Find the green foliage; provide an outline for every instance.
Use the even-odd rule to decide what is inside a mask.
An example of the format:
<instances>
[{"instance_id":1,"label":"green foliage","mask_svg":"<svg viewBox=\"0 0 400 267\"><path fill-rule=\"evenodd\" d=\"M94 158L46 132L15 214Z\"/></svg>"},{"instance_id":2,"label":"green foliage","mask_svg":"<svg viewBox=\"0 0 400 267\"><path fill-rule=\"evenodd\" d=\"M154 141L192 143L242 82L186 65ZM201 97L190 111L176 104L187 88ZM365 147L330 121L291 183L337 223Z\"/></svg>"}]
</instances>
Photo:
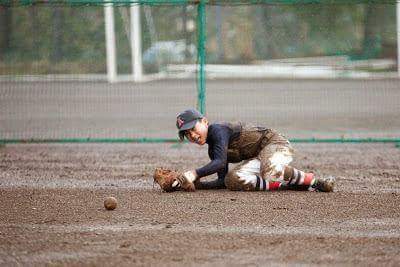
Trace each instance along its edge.
<instances>
[{"instance_id":1,"label":"green foliage","mask_svg":"<svg viewBox=\"0 0 400 267\"><path fill-rule=\"evenodd\" d=\"M247 64L253 61L260 60L299 57L341 55L346 55L353 58L357 55L363 55L362 58L370 58L391 57L395 58L395 53L387 51L387 47L391 48L396 45L396 26L395 11L392 5L373 5L374 10L379 10L378 14L370 14L366 12L368 5L363 4L349 5L297 4L299 5L278 5L274 6L262 5L233 7L229 6L222 7L221 12L223 18L222 33L222 44L217 43L217 30L215 26L215 8L209 8L208 17L208 63L214 63L222 62L229 63L243 63ZM217 58L218 46L222 46L224 53L224 58ZM375 37L365 44L366 32ZM373 26L365 24L369 16L376 16L369 19L374 21Z\"/></svg>"},{"instance_id":2,"label":"green foliage","mask_svg":"<svg viewBox=\"0 0 400 267\"><path fill-rule=\"evenodd\" d=\"M80 73L88 71L91 73L99 72L104 73L105 69L105 54L104 17L102 8L95 8L49 7L20 7L11 9L12 14L10 46L8 50L4 52L4 64L8 65L12 64L15 74L19 73L24 67L30 69L30 73ZM61 53L61 58L56 61L52 60L52 50L59 49ZM61 20L60 27L56 29L54 21L55 19L54 14L61 15ZM59 36L60 45L56 47L55 36ZM5 72L0 70L0 74L13 74ZM89 65L95 66L91 72ZM103 66L98 66L99 62L103 62ZM69 64L69 72L63 66L68 68Z\"/></svg>"},{"instance_id":3,"label":"green foliage","mask_svg":"<svg viewBox=\"0 0 400 267\"><path fill-rule=\"evenodd\" d=\"M313 3L289 5L278 5L216 6L210 5L206 7L207 30L206 34L207 40L207 63L250 63L258 60L297 57L336 55L345 55L355 59L389 57L396 58L396 14L392 4L372 4L373 13L367 12L371 5L363 4L346 4L317 4ZM1 11L11 13L11 24L6 27L0 27L0 74L102 73L106 73L105 33L104 28L104 11L102 6L79 7L46 4L38 6L28 6L8 8ZM197 9L194 5L152 6L144 5L141 10L142 34L142 48L144 52L160 41L185 40L187 44L197 45L196 28L185 33L181 27L184 10L188 20L196 23ZM126 31L126 24L121 15L121 8L128 12L128 7L115 8L115 26L117 50L118 73L131 73L130 45ZM216 23L216 7L221 9L222 23L219 37ZM9 34L9 46L1 46L1 35ZM144 10L149 7L152 17L153 31ZM209 4L224 4L228 1L205 1ZM165 3L161 1L147 1L146 4ZM192 3L192 1L180 1L180 3ZM224 52L221 57L220 50Z\"/></svg>"}]
</instances>

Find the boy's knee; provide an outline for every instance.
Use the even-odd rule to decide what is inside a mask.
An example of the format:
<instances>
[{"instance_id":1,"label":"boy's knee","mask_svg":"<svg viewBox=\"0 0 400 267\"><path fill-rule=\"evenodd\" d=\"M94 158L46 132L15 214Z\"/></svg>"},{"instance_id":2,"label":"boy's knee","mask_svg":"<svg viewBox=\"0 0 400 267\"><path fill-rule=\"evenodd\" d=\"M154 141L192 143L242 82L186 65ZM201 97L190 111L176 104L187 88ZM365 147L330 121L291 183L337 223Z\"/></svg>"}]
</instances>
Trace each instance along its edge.
<instances>
[{"instance_id":1,"label":"boy's knee","mask_svg":"<svg viewBox=\"0 0 400 267\"><path fill-rule=\"evenodd\" d=\"M254 190L254 186L252 183L241 178L238 173L238 170L232 170L230 171L229 171L225 178L225 184L227 189L234 191L250 191Z\"/></svg>"},{"instance_id":2,"label":"boy's knee","mask_svg":"<svg viewBox=\"0 0 400 267\"><path fill-rule=\"evenodd\" d=\"M268 176L277 178L282 177L285 170L285 168L292 160L292 154L288 151L283 150L279 151L279 150L275 152L264 162L264 163L261 169L261 174L263 178L267 178Z\"/></svg>"},{"instance_id":3,"label":"boy's knee","mask_svg":"<svg viewBox=\"0 0 400 267\"><path fill-rule=\"evenodd\" d=\"M238 185L239 183L239 177L236 170L231 170L226 174L225 179L225 184L226 188L230 190L235 191L241 190Z\"/></svg>"}]
</instances>

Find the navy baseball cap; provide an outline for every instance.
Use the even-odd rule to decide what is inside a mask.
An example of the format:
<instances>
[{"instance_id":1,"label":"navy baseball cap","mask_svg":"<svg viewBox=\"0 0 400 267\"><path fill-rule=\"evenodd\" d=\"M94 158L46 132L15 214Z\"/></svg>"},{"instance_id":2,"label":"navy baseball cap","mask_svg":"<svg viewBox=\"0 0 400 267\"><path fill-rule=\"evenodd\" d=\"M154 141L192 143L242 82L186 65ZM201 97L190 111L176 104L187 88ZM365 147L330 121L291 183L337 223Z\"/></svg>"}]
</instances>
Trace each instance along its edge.
<instances>
[{"instance_id":1,"label":"navy baseball cap","mask_svg":"<svg viewBox=\"0 0 400 267\"><path fill-rule=\"evenodd\" d=\"M180 140L183 140L184 138L185 131L193 128L198 120L204 118L204 116L198 111L194 109L188 109L178 114L177 117L176 125L178 129L179 132L178 132Z\"/></svg>"}]
</instances>

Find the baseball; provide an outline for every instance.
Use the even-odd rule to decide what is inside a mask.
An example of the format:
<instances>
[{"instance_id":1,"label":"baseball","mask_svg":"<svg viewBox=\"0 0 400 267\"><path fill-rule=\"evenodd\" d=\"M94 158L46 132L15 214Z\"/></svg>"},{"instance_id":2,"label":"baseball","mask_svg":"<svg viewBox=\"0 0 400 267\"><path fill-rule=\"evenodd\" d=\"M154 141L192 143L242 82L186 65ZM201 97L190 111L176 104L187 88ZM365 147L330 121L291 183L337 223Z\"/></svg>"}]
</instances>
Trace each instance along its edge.
<instances>
[{"instance_id":1,"label":"baseball","mask_svg":"<svg viewBox=\"0 0 400 267\"><path fill-rule=\"evenodd\" d=\"M104 205L105 209L110 210L114 210L117 206L117 199L113 197L107 197L104 201Z\"/></svg>"}]
</instances>

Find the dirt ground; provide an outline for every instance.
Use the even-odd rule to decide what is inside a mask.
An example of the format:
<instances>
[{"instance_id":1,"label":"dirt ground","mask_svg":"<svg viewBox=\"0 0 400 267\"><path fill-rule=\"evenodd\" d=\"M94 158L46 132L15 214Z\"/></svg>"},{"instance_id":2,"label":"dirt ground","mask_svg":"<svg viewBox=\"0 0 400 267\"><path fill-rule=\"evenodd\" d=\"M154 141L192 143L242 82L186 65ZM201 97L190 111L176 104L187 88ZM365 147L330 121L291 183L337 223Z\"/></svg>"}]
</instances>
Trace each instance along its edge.
<instances>
[{"instance_id":1,"label":"dirt ground","mask_svg":"<svg viewBox=\"0 0 400 267\"><path fill-rule=\"evenodd\" d=\"M336 175L338 183L336 193L300 192L232 192L225 190L165 193L154 187L151 176L155 166L165 166L184 170L194 168L207 162L206 148L193 145L165 144L34 144L28 145L8 145L0 147L0 266L30 265L141 266L186 266L319 265L400 266L400 149L391 144L294 144L297 154L293 165L304 170L313 170L319 175ZM103 199L108 196L115 196L119 202L116 211L106 211L103 207Z\"/></svg>"}]
</instances>

